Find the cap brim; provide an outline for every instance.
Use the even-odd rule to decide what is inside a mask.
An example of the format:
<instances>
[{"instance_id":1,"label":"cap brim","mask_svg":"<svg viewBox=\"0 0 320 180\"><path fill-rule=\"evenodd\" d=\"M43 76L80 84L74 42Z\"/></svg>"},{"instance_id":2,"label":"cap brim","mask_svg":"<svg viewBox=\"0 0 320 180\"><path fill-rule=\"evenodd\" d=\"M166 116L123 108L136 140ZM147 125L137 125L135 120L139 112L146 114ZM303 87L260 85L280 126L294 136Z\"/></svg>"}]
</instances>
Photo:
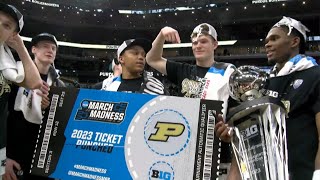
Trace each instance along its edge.
<instances>
[{"instance_id":1,"label":"cap brim","mask_svg":"<svg viewBox=\"0 0 320 180\"><path fill-rule=\"evenodd\" d=\"M19 25L19 21L17 15L13 9L9 6L6 4L0 2L0 11L2 11L11 16L15 21L17 26L17 30L19 31L20 29Z\"/></svg>"},{"instance_id":2,"label":"cap brim","mask_svg":"<svg viewBox=\"0 0 320 180\"><path fill-rule=\"evenodd\" d=\"M152 44L151 41L150 41L146 39L140 38L135 39L133 42L131 42L126 49L133 46L137 45L142 47L144 49L145 53L148 53L151 48L152 48Z\"/></svg>"},{"instance_id":3,"label":"cap brim","mask_svg":"<svg viewBox=\"0 0 320 180\"><path fill-rule=\"evenodd\" d=\"M54 38L53 38L49 36L38 36L33 38L31 43L33 43L30 45L35 46L38 42L43 41L49 41L53 43L57 46L58 46L57 43Z\"/></svg>"}]
</instances>

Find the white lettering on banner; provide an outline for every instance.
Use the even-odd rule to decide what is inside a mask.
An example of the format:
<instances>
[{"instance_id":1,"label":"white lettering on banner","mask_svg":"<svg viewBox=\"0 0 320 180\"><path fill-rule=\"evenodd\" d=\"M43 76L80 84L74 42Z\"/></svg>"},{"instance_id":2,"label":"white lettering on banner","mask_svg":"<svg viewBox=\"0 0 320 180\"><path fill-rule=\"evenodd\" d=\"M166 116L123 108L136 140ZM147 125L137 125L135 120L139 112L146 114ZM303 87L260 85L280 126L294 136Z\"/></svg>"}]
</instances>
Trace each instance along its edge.
<instances>
[{"instance_id":1,"label":"white lettering on banner","mask_svg":"<svg viewBox=\"0 0 320 180\"><path fill-rule=\"evenodd\" d=\"M106 174L107 170L108 169L94 167L90 166L81 165L77 164L75 164L74 167L76 169L87 171L95 172L99 173Z\"/></svg>"},{"instance_id":2,"label":"white lettering on banner","mask_svg":"<svg viewBox=\"0 0 320 180\"><path fill-rule=\"evenodd\" d=\"M83 141L77 141L77 145L84 145L79 142L87 142L86 145L107 145L111 146L115 144L120 144L122 139L123 139L123 135L114 134L110 134L102 132L98 132L88 131L84 130L74 129L71 135L71 138L81 140L85 140Z\"/></svg>"},{"instance_id":3,"label":"white lettering on banner","mask_svg":"<svg viewBox=\"0 0 320 180\"><path fill-rule=\"evenodd\" d=\"M111 77L113 74L112 72L101 72L100 71L99 76Z\"/></svg>"},{"instance_id":4,"label":"white lettering on banner","mask_svg":"<svg viewBox=\"0 0 320 180\"><path fill-rule=\"evenodd\" d=\"M32 3L41 5L45 6L56 7L60 7L60 5L55 3L50 3L34 0L26 0L26 2L31 2Z\"/></svg>"},{"instance_id":5,"label":"white lettering on banner","mask_svg":"<svg viewBox=\"0 0 320 180\"><path fill-rule=\"evenodd\" d=\"M68 175L71 176L79 177L87 179L103 180L110 180L110 178L109 177L105 177L96 175L90 174L79 172L72 171L68 171Z\"/></svg>"},{"instance_id":6,"label":"white lettering on banner","mask_svg":"<svg viewBox=\"0 0 320 180\"><path fill-rule=\"evenodd\" d=\"M289 1L287 0L252 0L252 4L258 4L265 3L280 2Z\"/></svg>"}]
</instances>

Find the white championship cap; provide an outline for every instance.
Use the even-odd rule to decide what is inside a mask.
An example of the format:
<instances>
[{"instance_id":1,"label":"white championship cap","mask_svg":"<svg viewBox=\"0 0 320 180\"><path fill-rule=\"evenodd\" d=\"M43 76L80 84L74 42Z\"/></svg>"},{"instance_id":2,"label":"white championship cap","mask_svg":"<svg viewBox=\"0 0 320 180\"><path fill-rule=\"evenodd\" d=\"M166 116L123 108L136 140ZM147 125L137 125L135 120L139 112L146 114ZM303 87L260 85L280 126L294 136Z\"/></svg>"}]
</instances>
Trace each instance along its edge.
<instances>
[{"instance_id":1,"label":"white championship cap","mask_svg":"<svg viewBox=\"0 0 320 180\"><path fill-rule=\"evenodd\" d=\"M292 31L292 27L293 28L300 32L303 36L305 41L306 41L306 32L310 32L310 30L299 21L298 21L294 19L289 17L283 16L283 18L272 27L274 27L287 26L289 29L288 35L290 35Z\"/></svg>"},{"instance_id":2,"label":"white championship cap","mask_svg":"<svg viewBox=\"0 0 320 180\"><path fill-rule=\"evenodd\" d=\"M195 36L196 34L197 36L198 37L204 33L205 31L205 33L211 35L217 42L217 33L214 27L207 23L203 23L195 27L191 35L191 38Z\"/></svg>"}]
</instances>

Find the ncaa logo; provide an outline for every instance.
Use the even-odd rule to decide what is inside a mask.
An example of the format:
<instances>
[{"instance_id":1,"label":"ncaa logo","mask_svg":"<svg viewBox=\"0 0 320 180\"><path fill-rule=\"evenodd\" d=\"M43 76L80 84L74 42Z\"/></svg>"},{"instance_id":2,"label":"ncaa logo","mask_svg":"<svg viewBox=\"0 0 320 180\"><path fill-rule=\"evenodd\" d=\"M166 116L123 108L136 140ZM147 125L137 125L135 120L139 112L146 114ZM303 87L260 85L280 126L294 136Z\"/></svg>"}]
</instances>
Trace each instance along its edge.
<instances>
[{"instance_id":1,"label":"ncaa logo","mask_svg":"<svg viewBox=\"0 0 320 180\"><path fill-rule=\"evenodd\" d=\"M83 100L81 103L81 107L85 109L87 109L89 105L89 102L87 100Z\"/></svg>"},{"instance_id":2,"label":"ncaa logo","mask_svg":"<svg viewBox=\"0 0 320 180\"><path fill-rule=\"evenodd\" d=\"M149 117L144 127L144 138L145 142L149 148L155 153L162 156L173 156L178 154L186 148L190 140L190 136L191 134L189 122L187 120L182 114L175 110L169 109L164 109L157 111Z\"/></svg>"},{"instance_id":3,"label":"ncaa logo","mask_svg":"<svg viewBox=\"0 0 320 180\"><path fill-rule=\"evenodd\" d=\"M174 170L172 166L167 162L163 161L158 161L151 166L149 170L149 180L173 180L174 178Z\"/></svg>"}]
</instances>

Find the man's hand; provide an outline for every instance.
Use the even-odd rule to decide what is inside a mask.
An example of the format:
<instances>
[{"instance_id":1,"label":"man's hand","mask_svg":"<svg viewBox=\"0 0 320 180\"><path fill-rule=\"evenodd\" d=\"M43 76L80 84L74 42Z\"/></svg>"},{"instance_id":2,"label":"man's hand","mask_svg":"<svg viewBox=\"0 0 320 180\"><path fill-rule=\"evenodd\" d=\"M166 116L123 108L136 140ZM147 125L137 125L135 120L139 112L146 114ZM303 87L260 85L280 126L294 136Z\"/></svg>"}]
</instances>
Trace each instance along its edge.
<instances>
[{"instance_id":1,"label":"man's hand","mask_svg":"<svg viewBox=\"0 0 320 180\"><path fill-rule=\"evenodd\" d=\"M231 138L233 134L233 132L231 128L227 126L229 125L225 123L224 123L222 115L219 114L218 117L218 122L215 126L215 132L217 136L218 137L223 141L227 143L230 143L231 142Z\"/></svg>"},{"instance_id":2,"label":"man's hand","mask_svg":"<svg viewBox=\"0 0 320 180\"><path fill-rule=\"evenodd\" d=\"M5 173L3 176L4 180L18 180L16 175L14 171L15 170L19 170L17 171L21 170L20 164L15 161L11 159L7 158L6 160Z\"/></svg>"},{"instance_id":3,"label":"man's hand","mask_svg":"<svg viewBox=\"0 0 320 180\"><path fill-rule=\"evenodd\" d=\"M18 51L25 48L23 41L20 35L18 34L11 36L6 42L7 45L12 48L16 50L17 51Z\"/></svg>"},{"instance_id":4,"label":"man's hand","mask_svg":"<svg viewBox=\"0 0 320 180\"><path fill-rule=\"evenodd\" d=\"M160 32L167 42L178 43L182 42L181 41L178 33L177 30L174 29L170 27L165 27L163 28L162 28Z\"/></svg>"},{"instance_id":5,"label":"man's hand","mask_svg":"<svg viewBox=\"0 0 320 180\"><path fill-rule=\"evenodd\" d=\"M37 92L37 96L38 95L42 97L41 105L41 109L43 110L47 108L50 104L49 98L48 97L50 88L48 84L47 83L43 81L43 83L40 89L38 89L42 92Z\"/></svg>"}]
</instances>

